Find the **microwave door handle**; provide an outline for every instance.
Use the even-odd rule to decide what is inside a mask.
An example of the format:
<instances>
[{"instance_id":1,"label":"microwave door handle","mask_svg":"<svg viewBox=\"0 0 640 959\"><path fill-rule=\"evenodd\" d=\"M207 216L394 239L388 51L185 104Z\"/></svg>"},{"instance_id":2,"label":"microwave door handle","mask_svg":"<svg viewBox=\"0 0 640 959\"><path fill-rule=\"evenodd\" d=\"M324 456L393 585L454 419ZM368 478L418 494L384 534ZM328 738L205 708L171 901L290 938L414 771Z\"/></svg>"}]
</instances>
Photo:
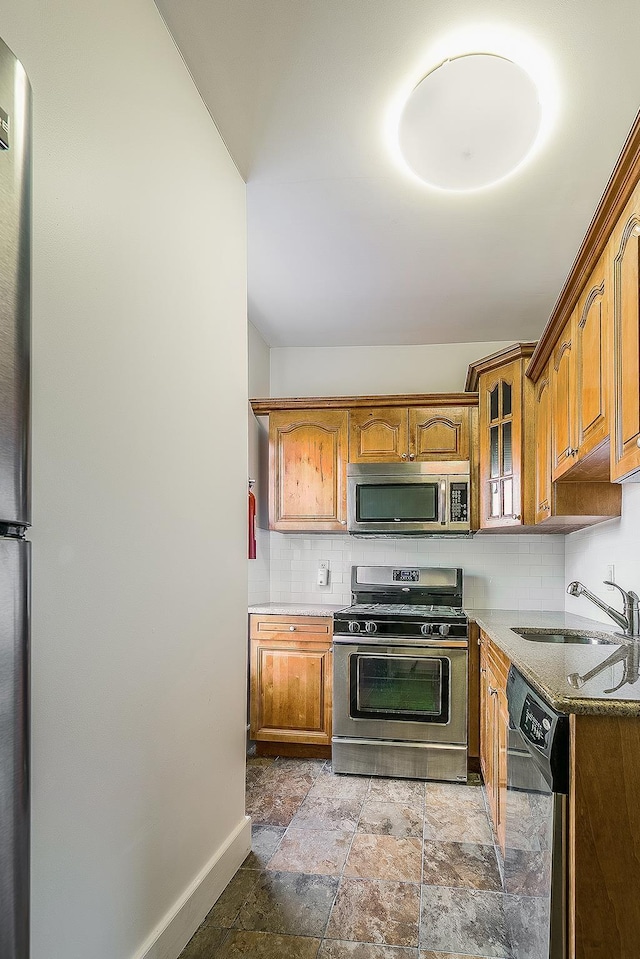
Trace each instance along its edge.
<instances>
[{"instance_id":1,"label":"microwave door handle","mask_svg":"<svg viewBox=\"0 0 640 959\"><path fill-rule=\"evenodd\" d=\"M446 494L447 486L446 480L440 480L440 489L439 494L440 502L439 506L440 520L441 525L447 525L447 498Z\"/></svg>"}]
</instances>

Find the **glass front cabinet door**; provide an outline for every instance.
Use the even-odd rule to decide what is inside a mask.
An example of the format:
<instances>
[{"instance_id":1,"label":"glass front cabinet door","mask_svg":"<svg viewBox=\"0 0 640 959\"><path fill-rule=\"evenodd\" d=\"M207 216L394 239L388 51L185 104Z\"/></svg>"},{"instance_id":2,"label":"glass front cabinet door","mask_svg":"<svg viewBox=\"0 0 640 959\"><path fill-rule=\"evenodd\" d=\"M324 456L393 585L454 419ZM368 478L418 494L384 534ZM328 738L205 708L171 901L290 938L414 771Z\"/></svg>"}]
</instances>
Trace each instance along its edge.
<instances>
[{"instance_id":1,"label":"glass front cabinet door","mask_svg":"<svg viewBox=\"0 0 640 959\"><path fill-rule=\"evenodd\" d=\"M480 368L476 383L479 394L480 528L487 529L526 525L528 521L523 460L527 442L524 407L532 384L525 378L525 368L533 348L532 344L519 344L500 357L501 363L487 363L491 368L484 371Z\"/></svg>"}]
</instances>

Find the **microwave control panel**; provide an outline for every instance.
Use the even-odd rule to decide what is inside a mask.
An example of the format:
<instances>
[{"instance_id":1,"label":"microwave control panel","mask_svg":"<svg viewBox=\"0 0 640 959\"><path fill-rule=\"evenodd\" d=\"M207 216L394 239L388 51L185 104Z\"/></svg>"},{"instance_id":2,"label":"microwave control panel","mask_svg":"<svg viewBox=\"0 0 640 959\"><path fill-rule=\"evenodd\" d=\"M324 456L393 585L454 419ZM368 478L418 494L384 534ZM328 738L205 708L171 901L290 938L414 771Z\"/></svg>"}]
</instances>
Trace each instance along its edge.
<instances>
[{"instance_id":1,"label":"microwave control panel","mask_svg":"<svg viewBox=\"0 0 640 959\"><path fill-rule=\"evenodd\" d=\"M468 484L465 482L454 482L450 484L450 522L455 523L465 523L469 521L468 498Z\"/></svg>"}]
</instances>

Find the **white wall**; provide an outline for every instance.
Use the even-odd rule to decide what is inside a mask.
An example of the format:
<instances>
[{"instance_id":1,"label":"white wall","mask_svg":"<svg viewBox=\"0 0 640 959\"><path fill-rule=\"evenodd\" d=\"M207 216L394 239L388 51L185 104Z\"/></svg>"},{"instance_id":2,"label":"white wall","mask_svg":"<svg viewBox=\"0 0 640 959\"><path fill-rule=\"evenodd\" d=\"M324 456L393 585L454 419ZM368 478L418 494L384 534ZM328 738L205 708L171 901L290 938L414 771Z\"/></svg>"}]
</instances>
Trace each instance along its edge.
<instances>
[{"instance_id":1,"label":"white wall","mask_svg":"<svg viewBox=\"0 0 640 959\"><path fill-rule=\"evenodd\" d=\"M246 603L247 347L245 253L245 188L151 0L2 0L1 34L25 64L34 89L33 436L34 457L32 959L127 959L140 955L192 884L236 833L244 835L244 790ZM182 943L166 939L154 959L177 955ZM202 902L175 932L178 941L199 918Z\"/></svg>"},{"instance_id":2,"label":"white wall","mask_svg":"<svg viewBox=\"0 0 640 959\"><path fill-rule=\"evenodd\" d=\"M509 345L507 341L410 346L310 348L271 348L271 395L276 397L293 396L316 396L406 393L454 392L463 390L469 363Z\"/></svg>"},{"instance_id":3,"label":"white wall","mask_svg":"<svg viewBox=\"0 0 640 959\"><path fill-rule=\"evenodd\" d=\"M271 533L271 601L276 602L313 603L345 605L350 603L350 565L380 565L461 566L464 571L464 603L469 608L489 607L519 610L563 609L564 605L564 537L557 535L478 535L471 539L433 539L421 538L369 539L340 536ZM322 559L330 562L330 583L328 587L319 587L316 582L317 566Z\"/></svg>"},{"instance_id":4,"label":"white wall","mask_svg":"<svg viewBox=\"0 0 640 959\"><path fill-rule=\"evenodd\" d=\"M255 481L254 490L257 500L256 559L249 561L249 574L248 581L250 605L269 601L270 585L270 562L268 520L268 419L261 417L257 419L249 408L249 477ZM248 327L248 380L249 396L253 398L270 396L270 348L255 327L249 322Z\"/></svg>"},{"instance_id":5,"label":"white wall","mask_svg":"<svg viewBox=\"0 0 640 959\"><path fill-rule=\"evenodd\" d=\"M621 596L617 590L608 591L602 582L607 576L607 564L615 564L615 580L625 589L640 592L640 484L628 483L623 486L622 517L586 530L573 533L566 538L566 561L565 576L567 584L573 580L579 580L609 605L622 610ZM576 598L566 595L566 609L572 612L611 624L611 619L584 598Z\"/></svg>"}]
</instances>

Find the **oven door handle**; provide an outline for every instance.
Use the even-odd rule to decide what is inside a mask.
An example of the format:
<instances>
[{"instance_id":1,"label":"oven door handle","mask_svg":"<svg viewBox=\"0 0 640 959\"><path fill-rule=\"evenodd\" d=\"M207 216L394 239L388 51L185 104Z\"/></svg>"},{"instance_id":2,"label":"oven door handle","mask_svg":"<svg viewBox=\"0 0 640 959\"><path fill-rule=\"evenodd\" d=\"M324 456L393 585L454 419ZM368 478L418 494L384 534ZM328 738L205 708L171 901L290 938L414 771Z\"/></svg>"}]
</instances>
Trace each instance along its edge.
<instances>
[{"instance_id":1,"label":"oven door handle","mask_svg":"<svg viewBox=\"0 0 640 959\"><path fill-rule=\"evenodd\" d=\"M413 641L408 637L387 636L382 639L368 639L364 633L361 638L354 639L353 635L345 636L333 636L334 645L358 647L363 646L380 647L399 647L415 649L425 648L442 650L468 648L468 638L439 640L423 638L417 641Z\"/></svg>"}]
</instances>

